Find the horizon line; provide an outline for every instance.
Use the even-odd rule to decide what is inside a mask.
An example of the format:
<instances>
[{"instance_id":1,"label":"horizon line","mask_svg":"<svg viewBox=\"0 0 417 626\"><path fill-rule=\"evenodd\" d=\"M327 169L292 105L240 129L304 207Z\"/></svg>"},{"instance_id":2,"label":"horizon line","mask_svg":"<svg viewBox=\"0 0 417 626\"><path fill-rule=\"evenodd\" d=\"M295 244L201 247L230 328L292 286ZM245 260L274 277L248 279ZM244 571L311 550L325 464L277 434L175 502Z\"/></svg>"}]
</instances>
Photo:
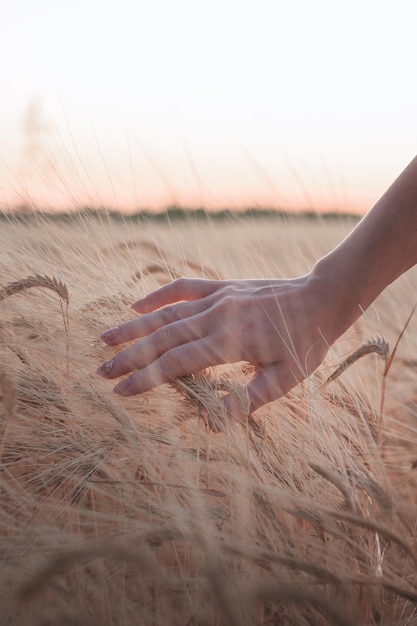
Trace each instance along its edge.
<instances>
[{"instance_id":1,"label":"horizon line","mask_svg":"<svg viewBox=\"0 0 417 626\"><path fill-rule=\"evenodd\" d=\"M188 207L172 204L160 209L145 208L134 211L124 211L112 208L87 205L66 210L35 207L24 205L12 207L0 207L0 218L10 217L23 219L33 216L42 216L54 220L82 217L101 217L105 216L115 220L134 221L148 220L153 221L161 221L193 219L227 219L231 217L248 218L285 218L328 219L341 218L360 219L362 214L350 211L343 211L339 209L320 211L312 208L294 209L249 206L242 208L233 208L209 209L202 207Z\"/></svg>"}]
</instances>

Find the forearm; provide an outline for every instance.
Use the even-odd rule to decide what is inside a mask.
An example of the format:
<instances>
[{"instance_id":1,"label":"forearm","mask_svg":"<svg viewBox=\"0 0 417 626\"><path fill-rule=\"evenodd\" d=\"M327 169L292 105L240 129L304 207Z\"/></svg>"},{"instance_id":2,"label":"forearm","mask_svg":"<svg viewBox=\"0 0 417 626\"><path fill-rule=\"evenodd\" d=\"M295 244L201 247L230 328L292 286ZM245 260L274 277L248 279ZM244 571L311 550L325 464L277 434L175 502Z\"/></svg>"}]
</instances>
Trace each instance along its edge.
<instances>
[{"instance_id":1,"label":"forearm","mask_svg":"<svg viewBox=\"0 0 417 626\"><path fill-rule=\"evenodd\" d=\"M386 287L407 270L417 263L417 158L415 158L371 210L343 242L339 246L318 262L312 273L328 283L330 296L335 306L339 307L345 329L365 310Z\"/></svg>"}]
</instances>

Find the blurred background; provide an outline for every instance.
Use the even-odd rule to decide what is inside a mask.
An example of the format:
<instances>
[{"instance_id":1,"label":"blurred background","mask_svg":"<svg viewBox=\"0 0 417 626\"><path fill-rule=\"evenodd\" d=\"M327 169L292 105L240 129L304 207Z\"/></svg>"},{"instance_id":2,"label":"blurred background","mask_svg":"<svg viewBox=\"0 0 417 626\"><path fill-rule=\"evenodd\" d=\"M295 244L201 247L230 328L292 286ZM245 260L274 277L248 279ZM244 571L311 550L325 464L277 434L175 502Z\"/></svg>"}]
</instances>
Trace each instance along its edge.
<instances>
[{"instance_id":1,"label":"blurred background","mask_svg":"<svg viewBox=\"0 0 417 626\"><path fill-rule=\"evenodd\" d=\"M413 1L247 0L120 0L116 2L76 0L69 2L18 0L1 4L0 35L1 70L0 129L0 207L33 206L63 210L85 206L131 211L177 206L212 209L258 207L365 213L415 154L417 123L417 90L415 86L415 27L417 10Z\"/></svg>"}]
</instances>

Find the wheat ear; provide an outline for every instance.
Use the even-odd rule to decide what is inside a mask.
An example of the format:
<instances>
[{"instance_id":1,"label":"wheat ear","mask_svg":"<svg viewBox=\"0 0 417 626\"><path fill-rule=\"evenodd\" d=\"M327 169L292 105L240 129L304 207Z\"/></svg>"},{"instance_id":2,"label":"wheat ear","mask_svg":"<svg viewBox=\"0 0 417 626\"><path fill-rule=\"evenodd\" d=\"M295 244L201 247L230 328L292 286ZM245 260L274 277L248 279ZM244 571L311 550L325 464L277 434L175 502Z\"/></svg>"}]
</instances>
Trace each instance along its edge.
<instances>
[{"instance_id":1,"label":"wheat ear","mask_svg":"<svg viewBox=\"0 0 417 626\"><path fill-rule=\"evenodd\" d=\"M15 294L22 292L35 287L48 289L53 291L59 296L66 338L67 372L69 374L69 292L67 286L63 281L56 278L45 275L36 274L10 283L0 289L0 301ZM62 304L65 303L65 311Z\"/></svg>"},{"instance_id":2,"label":"wheat ear","mask_svg":"<svg viewBox=\"0 0 417 626\"><path fill-rule=\"evenodd\" d=\"M216 380L207 374L207 372L203 372L198 374L183 376L172 381L171 385L193 404L196 405L199 413L204 418L207 425L215 432L223 430L227 417L225 406L221 400L216 394L217 386ZM204 407L207 416L203 416L201 410Z\"/></svg>"},{"instance_id":3,"label":"wheat ear","mask_svg":"<svg viewBox=\"0 0 417 626\"><path fill-rule=\"evenodd\" d=\"M342 373L358 360L364 356L374 353L378 355L387 363L389 351L389 345L383 337L378 337L378 338L369 340L369 341L361 346L346 358L326 380L321 384L320 389L337 379Z\"/></svg>"},{"instance_id":4,"label":"wheat ear","mask_svg":"<svg viewBox=\"0 0 417 626\"><path fill-rule=\"evenodd\" d=\"M49 277L46 275L42 275L36 274L10 283L1 289L0 290L0 301L10 296L35 287L45 288L52 290L68 305L69 303L69 292L64 282L53 277Z\"/></svg>"},{"instance_id":5,"label":"wheat ear","mask_svg":"<svg viewBox=\"0 0 417 626\"><path fill-rule=\"evenodd\" d=\"M183 376L178 378L171 382L171 385L185 397L190 402L196 406L201 417L202 416L201 409L204 408L206 413L205 420L207 425L215 432L223 431L228 417L226 407L221 398L220 393L225 392L233 394L236 400L242 421L261 439L264 435L262 429L250 414L250 402L245 388L231 380L214 378L207 370L198 374Z\"/></svg>"}]
</instances>

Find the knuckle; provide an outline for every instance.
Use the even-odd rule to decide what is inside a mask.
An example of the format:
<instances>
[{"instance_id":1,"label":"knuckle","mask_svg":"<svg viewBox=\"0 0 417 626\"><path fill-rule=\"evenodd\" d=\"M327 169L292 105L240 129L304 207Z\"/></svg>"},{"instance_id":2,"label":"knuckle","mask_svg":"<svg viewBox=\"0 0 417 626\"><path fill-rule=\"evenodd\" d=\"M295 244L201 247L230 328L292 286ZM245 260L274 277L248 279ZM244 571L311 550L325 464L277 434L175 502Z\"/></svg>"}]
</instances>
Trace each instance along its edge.
<instances>
[{"instance_id":1,"label":"knuckle","mask_svg":"<svg viewBox=\"0 0 417 626\"><path fill-rule=\"evenodd\" d=\"M173 286L175 290L175 291L180 293L187 290L189 283L189 279L188 279L184 277L180 277L173 281Z\"/></svg>"},{"instance_id":2,"label":"knuckle","mask_svg":"<svg viewBox=\"0 0 417 626\"><path fill-rule=\"evenodd\" d=\"M179 299L186 299L194 297L197 289L198 292L198 287L201 283L201 279L195 278L179 277L174 281L175 291Z\"/></svg>"},{"instance_id":3,"label":"knuckle","mask_svg":"<svg viewBox=\"0 0 417 626\"><path fill-rule=\"evenodd\" d=\"M178 376L183 369L183 365L182 361L179 357L178 352L174 349L172 349L163 354L160 358L159 361L160 370L165 379L172 379Z\"/></svg>"},{"instance_id":4,"label":"knuckle","mask_svg":"<svg viewBox=\"0 0 417 626\"><path fill-rule=\"evenodd\" d=\"M221 288L220 293L224 296L234 296L241 291L238 285L234 284L226 284Z\"/></svg>"},{"instance_id":5,"label":"knuckle","mask_svg":"<svg viewBox=\"0 0 417 626\"><path fill-rule=\"evenodd\" d=\"M136 337L136 320L132 320L120 325L118 334L116 338L118 343L124 343L133 339Z\"/></svg>"},{"instance_id":6,"label":"knuckle","mask_svg":"<svg viewBox=\"0 0 417 626\"><path fill-rule=\"evenodd\" d=\"M160 310L160 314L161 322L165 325L166 325L176 320L176 310L174 306L173 305L169 305Z\"/></svg>"},{"instance_id":7,"label":"knuckle","mask_svg":"<svg viewBox=\"0 0 417 626\"><path fill-rule=\"evenodd\" d=\"M229 316L233 314L238 304L236 300L236 292L228 290L223 292L220 299L217 303L216 307L218 312L222 315Z\"/></svg>"},{"instance_id":8,"label":"knuckle","mask_svg":"<svg viewBox=\"0 0 417 626\"><path fill-rule=\"evenodd\" d=\"M171 324L166 324L168 325L163 326L154 332L153 337L154 343L156 347L169 345L175 340L174 334L174 330Z\"/></svg>"},{"instance_id":9,"label":"knuckle","mask_svg":"<svg viewBox=\"0 0 417 626\"><path fill-rule=\"evenodd\" d=\"M135 356L135 352L132 350L127 350L121 353L116 357L117 361L117 369L124 373L135 371L137 368L137 362Z\"/></svg>"},{"instance_id":10,"label":"knuckle","mask_svg":"<svg viewBox=\"0 0 417 626\"><path fill-rule=\"evenodd\" d=\"M241 291L238 286L231 284L232 285L227 285L223 287L220 291L220 301L225 302L232 303L236 302L237 298L241 295Z\"/></svg>"}]
</instances>

